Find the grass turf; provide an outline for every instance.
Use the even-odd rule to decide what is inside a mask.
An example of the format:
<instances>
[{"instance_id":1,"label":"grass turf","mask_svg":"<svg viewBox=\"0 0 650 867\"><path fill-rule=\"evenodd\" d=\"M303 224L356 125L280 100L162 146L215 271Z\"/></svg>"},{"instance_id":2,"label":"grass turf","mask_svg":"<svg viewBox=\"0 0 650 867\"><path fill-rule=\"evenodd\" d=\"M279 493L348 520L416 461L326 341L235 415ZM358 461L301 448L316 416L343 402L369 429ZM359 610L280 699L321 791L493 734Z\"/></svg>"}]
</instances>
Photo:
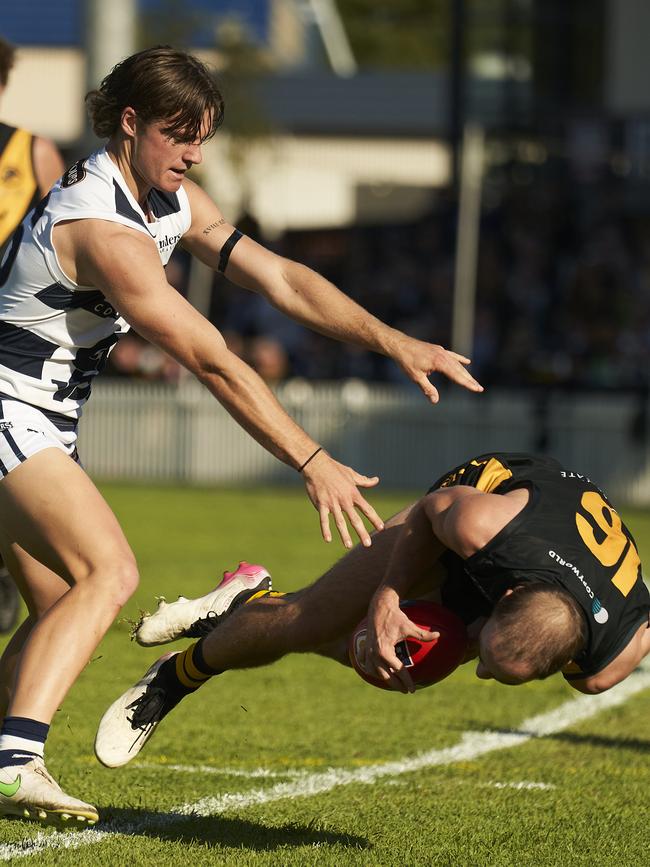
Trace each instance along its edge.
<instances>
[{"instance_id":1,"label":"grass turf","mask_svg":"<svg viewBox=\"0 0 650 867\"><path fill-rule=\"evenodd\" d=\"M261 790L296 780L295 772L318 774L329 768L353 770L456 744L466 731L501 731L576 697L559 678L514 689L476 680L469 665L435 687L407 697L373 689L344 668L315 657L292 656L269 668L224 674L185 702L162 726L135 765L112 771L100 767L91 755L94 730L104 708L161 653L130 643L128 619L154 604L154 595L199 595L220 572L243 558L268 565L278 589L293 589L313 579L343 552L341 547L320 542L316 515L299 491L222 491L105 485L102 489L119 518L139 559L142 586L111 630L55 718L48 746L48 766L68 791L98 804L107 829L122 831L85 846L83 834L43 832L42 838L79 848L44 848L31 856L40 865L148 865L205 864L270 865L334 864L539 865L644 863L647 856L647 794L649 782L646 692L554 735L470 760L381 779L373 785L355 783L310 797L285 798L205 817L173 817L170 809L205 798ZM0 845L32 841L40 831L36 826L6 820L0 824ZM625 514L645 559L649 558L650 516L639 511ZM385 518L409 500L409 496L373 496L373 502ZM17 856L16 848L0 850L0 857ZM265 770L269 777L233 774ZM526 782L540 784L537 788L508 787Z\"/></svg>"}]
</instances>

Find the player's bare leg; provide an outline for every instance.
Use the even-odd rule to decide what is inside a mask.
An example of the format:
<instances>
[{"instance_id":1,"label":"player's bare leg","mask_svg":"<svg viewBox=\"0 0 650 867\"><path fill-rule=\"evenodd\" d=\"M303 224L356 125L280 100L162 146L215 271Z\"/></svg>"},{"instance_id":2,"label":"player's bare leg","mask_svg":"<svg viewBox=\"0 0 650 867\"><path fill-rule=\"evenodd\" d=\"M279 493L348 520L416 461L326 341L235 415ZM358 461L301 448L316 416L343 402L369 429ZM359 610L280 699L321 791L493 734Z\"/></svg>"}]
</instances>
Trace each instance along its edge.
<instances>
[{"instance_id":1,"label":"player's bare leg","mask_svg":"<svg viewBox=\"0 0 650 867\"><path fill-rule=\"evenodd\" d=\"M35 625L21 656L15 692L9 710L14 715L31 715L43 721L50 719L122 606L137 586L137 570L133 555L113 513L83 470L59 450L48 449L30 458L0 482L0 522L7 537L66 581L69 588Z\"/></svg>"},{"instance_id":2,"label":"player's bare leg","mask_svg":"<svg viewBox=\"0 0 650 867\"><path fill-rule=\"evenodd\" d=\"M370 600L382 578L393 547L412 506L387 521L385 530L373 535L373 544L369 549L359 545L347 554L309 588L283 596L274 596L270 593L246 603L231 614L204 638L183 652L167 654L153 664L140 681L118 698L106 711L100 723L95 742L96 755L101 762L110 767L123 765L135 756L151 736L164 716L184 697L214 675L228 669L255 667L270 663L290 652L316 652L344 662L344 645L348 634L366 612ZM430 575L424 577L435 580L433 563Z\"/></svg>"},{"instance_id":3,"label":"player's bare leg","mask_svg":"<svg viewBox=\"0 0 650 867\"><path fill-rule=\"evenodd\" d=\"M362 613L349 628L335 638L320 645L308 647L308 651L335 661L347 667L351 667L348 648L351 632L366 612L368 603L367 602ZM410 594L413 598L430 600L440 604L441 600L440 588L446 577L446 569L439 563L435 563L426 574L421 577L413 586ZM263 599L251 604L264 604L265 600Z\"/></svg>"},{"instance_id":4,"label":"player's bare leg","mask_svg":"<svg viewBox=\"0 0 650 867\"><path fill-rule=\"evenodd\" d=\"M69 587L60 577L37 561L16 545L11 545L0 536L0 547L3 552L3 558L13 578L28 609L28 617L20 624L0 657L0 722L4 719L10 699L18 660L32 627Z\"/></svg>"},{"instance_id":5,"label":"player's bare leg","mask_svg":"<svg viewBox=\"0 0 650 867\"><path fill-rule=\"evenodd\" d=\"M64 794L48 774L42 761L42 747L51 718L125 601L137 586L137 571L134 558L113 513L82 469L62 452L50 448L29 458L0 482L0 524L7 539L62 578L70 588L40 617L31 630L20 655L13 692L0 739L0 779L8 792L18 780L19 788L11 795L0 794L0 812L48 820L54 818L97 821L96 809ZM26 764L20 763L31 755L35 757ZM31 576L24 576L29 587Z\"/></svg>"},{"instance_id":6,"label":"player's bare leg","mask_svg":"<svg viewBox=\"0 0 650 867\"><path fill-rule=\"evenodd\" d=\"M15 583L4 563L0 561L0 634L11 634L17 627L20 615L20 597Z\"/></svg>"},{"instance_id":7,"label":"player's bare leg","mask_svg":"<svg viewBox=\"0 0 650 867\"><path fill-rule=\"evenodd\" d=\"M342 644L367 611L369 602L382 579L396 540L411 509L411 505L388 520L383 531L373 534L373 545L369 548L358 545L343 557L312 585L285 597L264 597L245 605L205 638L202 644L202 653L206 664L217 671L266 665L288 653L314 652L343 661ZM436 564L432 563L428 574L419 576L419 581L430 593L435 583L443 579Z\"/></svg>"},{"instance_id":8,"label":"player's bare leg","mask_svg":"<svg viewBox=\"0 0 650 867\"><path fill-rule=\"evenodd\" d=\"M4 720L11 697L18 660L34 622L31 617L27 617L19 626L6 646L0 659L0 723Z\"/></svg>"}]
</instances>

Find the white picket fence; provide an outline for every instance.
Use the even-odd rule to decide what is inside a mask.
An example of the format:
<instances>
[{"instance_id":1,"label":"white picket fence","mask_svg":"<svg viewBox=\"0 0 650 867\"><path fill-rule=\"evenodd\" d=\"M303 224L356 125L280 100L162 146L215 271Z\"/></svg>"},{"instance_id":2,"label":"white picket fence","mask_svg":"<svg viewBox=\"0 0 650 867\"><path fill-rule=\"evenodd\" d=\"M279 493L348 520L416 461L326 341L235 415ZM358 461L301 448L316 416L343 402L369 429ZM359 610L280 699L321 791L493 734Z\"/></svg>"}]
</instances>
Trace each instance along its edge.
<instances>
[{"instance_id":1,"label":"white picket fence","mask_svg":"<svg viewBox=\"0 0 650 867\"><path fill-rule=\"evenodd\" d=\"M293 381L278 390L278 397L290 414L338 459L369 475L380 474L383 488L423 489L442 473L470 456L493 450L538 452L544 449L572 469L589 475L619 503L650 505L650 442L646 434L647 406L632 395L549 395L543 404L538 393L510 393L495 391L479 396L450 389L443 394L440 404L433 407L417 391L394 387L370 386L360 382L321 384ZM109 380L96 385L80 426L80 452L84 465L94 478L146 480L195 484L266 484L298 482L298 474L280 464L238 427L223 408L192 379L176 386Z\"/></svg>"}]
</instances>

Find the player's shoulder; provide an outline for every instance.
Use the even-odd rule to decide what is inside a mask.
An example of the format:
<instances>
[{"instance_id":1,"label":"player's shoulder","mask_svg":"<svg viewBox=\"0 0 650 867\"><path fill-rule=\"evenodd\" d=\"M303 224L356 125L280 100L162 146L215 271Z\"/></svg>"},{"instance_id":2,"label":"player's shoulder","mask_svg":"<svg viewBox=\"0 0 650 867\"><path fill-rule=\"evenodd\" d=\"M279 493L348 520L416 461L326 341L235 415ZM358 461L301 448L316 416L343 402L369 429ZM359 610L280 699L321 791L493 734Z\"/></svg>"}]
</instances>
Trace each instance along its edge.
<instances>
[{"instance_id":1,"label":"player's shoulder","mask_svg":"<svg viewBox=\"0 0 650 867\"><path fill-rule=\"evenodd\" d=\"M111 170L109 157L105 153L97 152L87 157L77 160L65 170L59 182L53 187L50 209L75 207L114 211L118 210L121 198L125 196L124 191Z\"/></svg>"},{"instance_id":2,"label":"player's shoulder","mask_svg":"<svg viewBox=\"0 0 650 867\"><path fill-rule=\"evenodd\" d=\"M55 154L59 157L60 153L57 146L53 140L49 138L36 134L32 134L35 159L40 156L45 156Z\"/></svg>"},{"instance_id":3,"label":"player's shoulder","mask_svg":"<svg viewBox=\"0 0 650 867\"><path fill-rule=\"evenodd\" d=\"M190 199L196 196L206 196L207 194L197 182L187 177L182 180L181 188Z\"/></svg>"},{"instance_id":4,"label":"player's shoulder","mask_svg":"<svg viewBox=\"0 0 650 867\"><path fill-rule=\"evenodd\" d=\"M425 509L440 540L449 548L460 556L467 559L473 557L486 548L511 521L525 509L529 499L529 492L523 488L512 492L507 496L483 492L472 486L459 485L452 488L444 488L428 493L425 498Z\"/></svg>"},{"instance_id":5,"label":"player's shoulder","mask_svg":"<svg viewBox=\"0 0 650 867\"><path fill-rule=\"evenodd\" d=\"M525 453L509 452L490 452L473 457L449 471L437 481L429 490L457 485L468 485L487 493L496 492L505 493L512 485L527 481L531 481L552 476L560 476L563 467L553 458Z\"/></svg>"},{"instance_id":6,"label":"player's shoulder","mask_svg":"<svg viewBox=\"0 0 650 867\"><path fill-rule=\"evenodd\" d=\"M135 229L149 235L144 215L117 169L113 164L104 148L87 157L77 161L67 168L60 180L55 184L45 205L45 215L48 223L56 223L65 220L81 221L94 219L120 223L128 228Z\"/></svg>"},{"instance_id":7,"label":"player's shoulder","mask_svg":"<svg viewBox=\"0 0 650 867\"><path fill-rule=\"evenodd\" d=\"M41 198L47 194L55 183L61 178L65 170L65 166L60 152L53 140L34 134L31 147L32 163L34 175L38 185L39 197Z\"/></svg>"},{"instance_id":8,"label":"player's shoulder","mask_svg":"<svg viewBox=\"0 0 650 867\"><path fill-rule=\"evenodd\" d=\"M207 191L198 183L188 178L184 178L178 194L184 198L192 212L197 211L206 207L216 207L215 203Z\"/></svg>"}]
</instances>

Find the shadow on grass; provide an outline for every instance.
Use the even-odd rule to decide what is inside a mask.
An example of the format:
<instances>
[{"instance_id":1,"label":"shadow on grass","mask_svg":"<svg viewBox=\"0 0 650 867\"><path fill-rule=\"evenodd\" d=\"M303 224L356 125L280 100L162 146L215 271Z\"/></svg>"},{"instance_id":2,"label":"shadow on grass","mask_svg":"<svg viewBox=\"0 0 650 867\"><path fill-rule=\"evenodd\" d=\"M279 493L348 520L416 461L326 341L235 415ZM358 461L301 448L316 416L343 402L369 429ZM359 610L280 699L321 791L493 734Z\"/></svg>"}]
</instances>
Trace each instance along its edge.
<instances>
[{"instance_id":1,"label":"shadow on grass","mask_svg":"<svg viewBox=\"0 0 650 867\"><path fill-rule=\"evenodd\" d=\"M228 847L244 850L271 851L286 846L340 846L357 850L367 849L370 845L367 839L359 836L322 829L311 823L307 824L290 823L275 827L256 822L222 816L201 816L112 807L104 807L99 809L102 820L96 827L100 831L148 837L171 842L194 843L211 846Z\"/></svg>"},{"instance_id":2,"label":"shadow on grass","mask_svg":"<svg viewBox=\"0 0 650 867\"><path fill-rule=\"evenodd\" d=\"M571 732L560 732L555 734L547 735L548 739L564 741L570 743L578 745L584 744L597 747L630 750L637 752L650 752L650 741L633 738L618 738L588 734L583 735Z\"/></svg>"},{"instance_id":3,"label":"shadow on grass","mask_svg":"<svg viewBox=\"0 0 650 867\"><path fill-rule=\"evenodd\" d=\"M613 749L625 749L637 752L650 753L650 740L644 740L635 738L613 737L591 734L583 734L567 731L561 731L540 736L532 735L532 739L554 740L579 745L585 745ZM456 729L465 733L468 729L478 733L509 734L531 734L523 729L513 728L488 727L482 722L469 720L464 722L462 726L447 726L449 730Z\"/></svg>"}]
</instances>

